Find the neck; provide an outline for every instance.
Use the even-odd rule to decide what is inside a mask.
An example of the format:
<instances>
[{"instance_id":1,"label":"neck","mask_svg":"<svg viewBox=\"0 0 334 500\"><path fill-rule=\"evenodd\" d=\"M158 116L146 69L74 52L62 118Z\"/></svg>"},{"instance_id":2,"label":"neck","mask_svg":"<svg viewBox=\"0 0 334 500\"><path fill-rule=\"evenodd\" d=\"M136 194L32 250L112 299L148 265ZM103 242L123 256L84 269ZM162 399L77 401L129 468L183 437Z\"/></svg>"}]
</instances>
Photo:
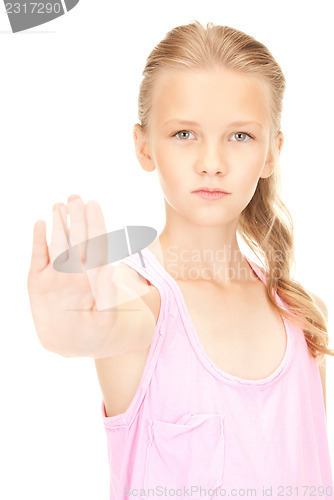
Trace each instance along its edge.
<instances>
[{"instance_id":1,"label":"neck","mask_svg":"<svg viewBox=\"0 0 334 500\"><path fill-rule=\"evenodd\" d=\"M236 232L220 230L213 227L196 227L194 231L179 231L174 227L172 232L166 225L161 234L151 246L163 266L175 280L184 280L209 281L222 286L241 284L250 281L255 282L257 278L240 250L236 236Z\"/></svg>"}]
</instances>

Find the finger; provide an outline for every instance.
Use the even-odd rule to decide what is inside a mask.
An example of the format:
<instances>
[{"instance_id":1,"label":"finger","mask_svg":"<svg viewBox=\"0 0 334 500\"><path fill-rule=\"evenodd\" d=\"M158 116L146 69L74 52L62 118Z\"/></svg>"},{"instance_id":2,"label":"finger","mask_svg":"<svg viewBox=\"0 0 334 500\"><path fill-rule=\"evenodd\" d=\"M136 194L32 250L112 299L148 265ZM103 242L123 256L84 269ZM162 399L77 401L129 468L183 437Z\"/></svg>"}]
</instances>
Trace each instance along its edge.
<instances>
[{"instance_id":1,"label":"finger","mask_svg":"<svg viewBox=\"0 0 334 500\"><path fill-rule=\"evenodd\" d=\"M86 205L86 213L88 240L86 251L86 261L87 267L86 271L87 275L95 301L97 310L103 310L115 306L115 288L112 282L112 278L114 273L114 269L112 265L108 263L108 236L106 232L106 228L102 211L100 205L94 200L89 200Z\"/></svg>"},{"instance_id":2,"label":"finger","mask_svg":"<svg viewBox=\"0 0 334 500\"><path fill-rule=\"evenodd\" d=\"M90 269L102 266L108 263L108 237L106 230L103 214L100 205L94 200L89 200L86 205L86 212L87 228L88 240L86 250L86 255L87 269Z\"/></svg>"},{"instance_id":3,"label":"finger","mask_svg":"<svg viewBox=\"0 0 334 500\"><path fill-rule=\"evenodd\" d=\"M69 237L69 231L67 223L67 206L62 203L56 203L53 207L53 222L51 238L49 249L49 253L52 264L59 255L64 254L64 261L68 260L68 250L71 245Z\"/></svg>"},{"instance_id":4,"label":"finger","mask_svg":"<svg viewBox=\"0 0 334 500\"><path fill-rule=\"evenodd\" d=\"M83 263L86 258L86 248L87 232L86 213L85 206L80 196L76 195L72 195L68 197L68 211L70 219L70 228L69 232L71 245L74 246L80 244L80 250Z\"/></svg>"},{"instance_id":5,"label":"finger","mask_svg":"<svg viewBox=\"0 0 334 500\"><path fill-rule=\"evenodd\" d=\"M48 265L49 261L49 253L47 244L46 239L46 225L43 220L39 220L34 224L33 233L33 242L31 260L30 264L29 273L33 274L41 271Z\"/></svg>"},{"instance_id":6,"label":"finger","mask_svg":"<svg viewBox=\"0 0 334 500\"><path fill-rule=\"evenodd\" d=\"M86 205L87 228L88 234L88 239L90 239L100 235L106 233L106 228L103 213L101 208L98 202L94 200L89 200Z\"/></svg>"}]
</instances>

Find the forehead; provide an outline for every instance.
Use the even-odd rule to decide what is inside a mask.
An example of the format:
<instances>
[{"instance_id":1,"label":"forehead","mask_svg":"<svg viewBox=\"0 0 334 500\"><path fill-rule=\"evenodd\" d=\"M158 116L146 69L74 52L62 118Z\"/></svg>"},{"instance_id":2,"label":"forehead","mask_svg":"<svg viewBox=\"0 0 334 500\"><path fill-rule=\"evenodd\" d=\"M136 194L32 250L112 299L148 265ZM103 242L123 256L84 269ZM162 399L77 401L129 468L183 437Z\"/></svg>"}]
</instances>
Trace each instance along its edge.
<instances>
[{"instance_id":1,"label":"forehead","mask_svg":"<svg viewBox=\"0 0 334 500\"><path fill-rule=\"evenodd\" d=\"M175 118L199 120L204 123L208 119L211 123L226 116L226 121L242 120L259 121L265 126L269 119L269 103L270 95L268 83L259 77L229 69L220 68L206 70L178 69L167 69L160 74L154 84L152 95L151 122L158 125Z\"/></svg>"}]
</instances>

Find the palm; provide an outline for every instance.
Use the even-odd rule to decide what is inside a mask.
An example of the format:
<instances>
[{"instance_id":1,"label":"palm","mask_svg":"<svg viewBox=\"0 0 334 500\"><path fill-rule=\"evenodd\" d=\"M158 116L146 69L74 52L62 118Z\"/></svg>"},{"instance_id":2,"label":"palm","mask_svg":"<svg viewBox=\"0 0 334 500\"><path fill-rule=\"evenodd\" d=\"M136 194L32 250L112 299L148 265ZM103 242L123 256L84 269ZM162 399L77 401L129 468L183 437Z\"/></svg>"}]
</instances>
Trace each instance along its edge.
<instances>
[{"instance_id":1,"label":"palm","mask_svg":"<svg viewBox=\"0 0 334 500\"><path fill-rule=\"evenodd\" d=\"M117 316L117 307L116 287L113 281L114 269L112 265L107 263L107 245L90 248L84 243L88 240L107 233L101 209L97 202L88 202L85 207L80 197L73 198L68 205L58 204L54 205L52 234L50 247L47 246L44 224L39 221L35 224L32 257L28 277L28 287L31 309L37 333L43 345L48 348L58 347L58 351L71 353L71 345L81 345L82 355L89 355L97 346L105 343ZM76 247L80 242L82 272L59 272L54 269L53 264L58 255L64 255L64 263L68 254L69 244ZM96 259L96 267L86 270L85 264L89 260ZM71 220L71 229L67 228L66 219L68 213ZM108 243L102 236L100 242Z\"/></svg>"}]
</instances>

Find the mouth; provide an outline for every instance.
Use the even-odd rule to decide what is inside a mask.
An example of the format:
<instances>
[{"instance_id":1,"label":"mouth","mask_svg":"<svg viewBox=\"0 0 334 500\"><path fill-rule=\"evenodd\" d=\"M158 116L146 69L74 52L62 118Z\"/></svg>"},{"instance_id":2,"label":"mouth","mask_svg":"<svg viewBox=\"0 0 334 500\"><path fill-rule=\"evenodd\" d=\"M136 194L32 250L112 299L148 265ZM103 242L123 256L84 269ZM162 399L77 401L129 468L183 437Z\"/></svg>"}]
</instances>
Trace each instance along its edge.
<instances>
[{"instance_id":1,"label":"mouth","mask_svg":"<svg viewBox=\"0 0 334 500\"><path fill-rule=\"evenodd\" d=\"M212 201L213 200L217 200L225 197L231 194L220 190L214 190L210 191L206 190L198 190L192 192L197 195L203 199Z\"/></svg>"},{"instance_id":2,"label":"mouth","mask_svg":"<svg viewBox=\"0 0 334 500\"><path fill-rule=\"evenodd\" d=\"M218 193L227 194L231 194L231 193L221 188L216 188L202 187L196 190L192 191L192 193L206 192L207 193Z\"/></svg>"}]
</instances>

